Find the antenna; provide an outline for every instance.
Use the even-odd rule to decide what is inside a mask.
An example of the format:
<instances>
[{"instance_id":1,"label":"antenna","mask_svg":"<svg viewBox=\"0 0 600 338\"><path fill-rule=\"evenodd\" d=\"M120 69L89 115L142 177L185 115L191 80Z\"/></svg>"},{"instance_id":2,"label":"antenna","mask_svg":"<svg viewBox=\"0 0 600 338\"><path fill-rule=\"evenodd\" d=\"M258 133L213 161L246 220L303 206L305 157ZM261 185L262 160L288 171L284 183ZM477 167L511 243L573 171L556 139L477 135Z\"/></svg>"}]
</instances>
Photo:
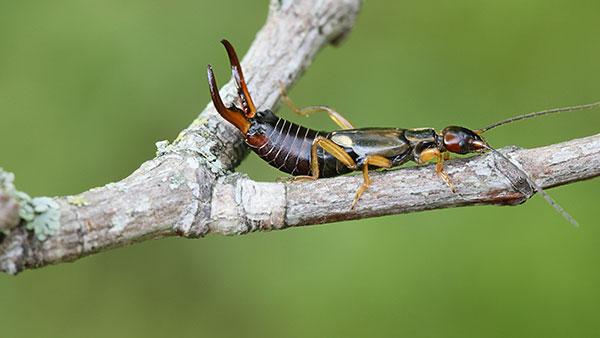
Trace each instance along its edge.
<instances>
[{"instance_id":1,"label":"antenna","mask_svg":"<svg viewBox=\"0 0 600 338\"><path fill-rule=\"evenodd\" d=\"M541 111L524 114L515 116L495 123L483 128L474 131L478 134L480 134L499 126L511 123L516 121L528 119L540 116L558 113L575 111L591 109L595 108L600 107L600 101L592 103L581 105L549 109Z\"/></svg>"},{"instance_id":2,"label":"antenna","mask_svg":"<svg viewBox=\"0 0 600 338\"><path fill-rule=\"evenodd\" d=\"M560 214L575 227L579 226L578 222L561 206L555 201L536 183L530 177L525 171L520 168L511 160L509 158L490 146L485 142L484 147L500 157L507 162L518 171L535 190L535 192L540 193L547 202Z\"/></svg>"}]
</instances>

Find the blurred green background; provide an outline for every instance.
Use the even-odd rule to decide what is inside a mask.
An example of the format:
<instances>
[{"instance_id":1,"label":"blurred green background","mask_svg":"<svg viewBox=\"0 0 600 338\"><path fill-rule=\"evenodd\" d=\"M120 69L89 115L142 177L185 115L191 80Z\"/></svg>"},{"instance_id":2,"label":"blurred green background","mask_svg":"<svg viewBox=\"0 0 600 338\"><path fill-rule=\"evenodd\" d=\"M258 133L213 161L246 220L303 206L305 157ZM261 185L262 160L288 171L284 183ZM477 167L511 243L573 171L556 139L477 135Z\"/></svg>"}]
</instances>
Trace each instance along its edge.
<instances>
[{"instance_id":1,"label":"blurred green background","mask_svg":"<svg viewBox=\"0 0 600 338\"><path fill-rule=\"evenodd\" d=\"M102 253L75 262L22 273L16 277L0 275L0 336L7 337L409 337L588 337L600 335L600 237L598 201L599 179L553 189L549 192L583 225L575 230L539 197L517 207L475 207L443 210L233 237L210 236L201 240L165 239ZM218 41L227 36L243 54L266 18L267 1L84 1L3 1L0 7L0 166L17 174L17 187L34 195L72 194L122 178L155 153L154 141L174 138L209 102L204 69L211 62L222 80L229 77L226 55ZM325 48L290 94L299 105L326 104L337 108L358 126L441 127L454 123L476 128L513 114L566 105L586 103L600 99L600 2L588 0L430 1L367 1L352 34L340 48ZM489 133L489 142L499 147L512 144L531 147L599 133L600 111L589 111L519 123ZM281 176L251 154L239 170L261 180L273 180ZM282 115L316 128L334 128L325 116L302 120L285 110Z\"/></svg>"}]
</instances>

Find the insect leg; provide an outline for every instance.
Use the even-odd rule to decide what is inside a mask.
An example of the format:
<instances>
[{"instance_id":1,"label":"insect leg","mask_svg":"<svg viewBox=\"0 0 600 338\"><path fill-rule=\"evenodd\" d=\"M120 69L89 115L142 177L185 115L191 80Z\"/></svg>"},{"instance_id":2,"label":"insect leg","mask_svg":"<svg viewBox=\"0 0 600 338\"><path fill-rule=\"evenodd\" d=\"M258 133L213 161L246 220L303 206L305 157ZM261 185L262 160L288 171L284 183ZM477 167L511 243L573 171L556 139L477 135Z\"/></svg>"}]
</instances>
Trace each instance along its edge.
<instances>
[{"instance_id":1,"label":"insect leg","mask_svg":"<svg viewBox=\"0 0 600 338\"><path fill-rule=\"evenodd\" d=\"M321 112L325 112L329 115L330 119L334 121L340 128L345 129L355 129L353 125L345 118L340 114L334 110L328 107L323 105L303 107L304 108L298 108L288 96L284 86L281 82L280 84L281 98L284 103L292 110L297 114L304 116L308 116L314 113Z\"/></svg>"},{"instance_id":2,"label":"insect leg","mask_svg":"<svg viewBox=\"0 0 600 338\"><path fill-rule=\"evenodd\" d=\"M425 163L431 160L436 159L436 174L446 183L453 193L456 192L455 186L450 179L447 173L443 170L444 160L450 159L448 154L442 154L438 149L432 148L431 149L427 149L421 152L419 156L419 163Z\"/></svg>"},{"instance_id":3,"label":"insect leg","mask_svg":"<svg viewBox=\"0 0 600 338\"><path fill-rule=\"evenodd\" d=\"M363 183L356 192L354 200L350 209L354 209L355 206L362 194L366 191L369 186L371 182L370 178L368 174L368 170L369 165L376 166L382 168L390 168L392 164L390 160L384 157L377 155L370 155L372 156L367 156L363 163L362 170L364 179Z\"/></svg>"},{"instance_id":4,"label":"insect leg","mask_svg":"<svg viewBox=\"0 0 600 338\"><path fill-rule=\"evenodd\" d=\"M333 156L344 165L353 170L357 168L355 161L348 155L344 149L332 141L328 139L321 136L317 136L313 141L311 147L310 166L311 164L311 176L298 176L294 177L294 180L298 180L309 179L314 180L319 178L319 165L318 161L317 148L320 147L326 152L331 154Z\"/></svg>"},{"instance_id":5,"label":"insect leg","mask_svg":"<svg viewBox=\"0 0 600 338\"><path fill-rule=\"evenodd\" d=\"M447 157L441 154L438 154L436 164L436 172L448 186L454 194L456 190L454 185L450 179L448 175L444 170L443 166L445 158Z\"/></svg>"}]
</instances>

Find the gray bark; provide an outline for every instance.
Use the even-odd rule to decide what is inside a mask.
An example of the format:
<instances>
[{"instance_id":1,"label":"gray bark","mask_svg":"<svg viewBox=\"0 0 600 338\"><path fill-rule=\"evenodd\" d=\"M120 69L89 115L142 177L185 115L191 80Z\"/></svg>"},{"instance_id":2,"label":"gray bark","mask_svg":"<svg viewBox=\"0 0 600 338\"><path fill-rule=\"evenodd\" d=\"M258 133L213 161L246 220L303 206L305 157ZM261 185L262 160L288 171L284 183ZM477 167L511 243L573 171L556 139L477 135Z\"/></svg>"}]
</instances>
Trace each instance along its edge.
<instances>
[{"instance_id":1,"label":"gray bark","mask_svg":"<svg viewBox=\"0 0 600 338\"><path fill-rule=\"evenodd\" d=\"M201 237L211 233L229 235L385 215L441 208L482 204L519 204L532 196L533 192L519 174L508 168L502 160L491 154L447 162L446 169L458 189L455 194L437 177L432 166L417 167L372 174L373 182L354 210L349 210L355 192L362 181L362 176L348 176L311 182L279 183L256 182L243 175L232 171L247 153L239 132L217 115L211 103L172 145L160 144L157 157L142 164L140 168L123 180L84 192L77 196L54 197L60 210L60 226L55 234L42 241L23 227L14 228L0 243L0 270L13 274L25 269L74 260L93 253L153 238L168 236ZM304 1L271 1L268 19L242 61L249 88L259 109L273 108L279 98L279 82L289 87L310 64L317 52L327 43L336 43L350 31L360 7L360 0L308 0ZM594 136L529 150L512 148L502 150L520 164L540 186L551 187L597 176L600 172L600 134ZM234 100L234 87L231 81L220 90L225 102ZM3 206L14 199L0 191L0 230L4 217Z\"/></svg>"}]
</instances>

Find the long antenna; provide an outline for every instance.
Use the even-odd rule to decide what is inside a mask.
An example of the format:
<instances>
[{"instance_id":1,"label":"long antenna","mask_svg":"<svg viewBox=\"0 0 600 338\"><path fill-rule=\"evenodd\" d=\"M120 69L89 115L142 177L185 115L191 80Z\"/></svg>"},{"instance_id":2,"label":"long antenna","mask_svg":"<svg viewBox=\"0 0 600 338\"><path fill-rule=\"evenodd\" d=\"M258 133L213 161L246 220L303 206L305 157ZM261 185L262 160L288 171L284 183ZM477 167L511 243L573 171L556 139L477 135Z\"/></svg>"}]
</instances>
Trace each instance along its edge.
<instances>
[{"instance_id":1,"label":"long antenna","mask_svg":"<svg viewBox=\"0 0 600 338\"><path fill-rule=\"evenodd\" d=\"M520 168L511 160L507 157L487 144L484 144L484 147L500 157L510 164L513 167L525 178L529 185L533 187L536 192L540 193L547 202L560 214L575 227L579 226L578 222L561 206L548 195L538 184L534 182L526 172Z\"/></svg>"},{"instance_id":2,"label":"long antenna","mask_svg":"<svg viewBox=\"0 0 600 338\"><path fill-rule=\"evenodd\" d=\"M486 127L476 130L476 133L480 134L494 128L499 126L517 121L522 120L528 119L540 116L552 114L557 113L575 111L591 109L595 108L600 107L600 101L592 103L581 105L549 109L541 111L524 114L512 117L495 123Z\"/></svg>"}]
</instances>

